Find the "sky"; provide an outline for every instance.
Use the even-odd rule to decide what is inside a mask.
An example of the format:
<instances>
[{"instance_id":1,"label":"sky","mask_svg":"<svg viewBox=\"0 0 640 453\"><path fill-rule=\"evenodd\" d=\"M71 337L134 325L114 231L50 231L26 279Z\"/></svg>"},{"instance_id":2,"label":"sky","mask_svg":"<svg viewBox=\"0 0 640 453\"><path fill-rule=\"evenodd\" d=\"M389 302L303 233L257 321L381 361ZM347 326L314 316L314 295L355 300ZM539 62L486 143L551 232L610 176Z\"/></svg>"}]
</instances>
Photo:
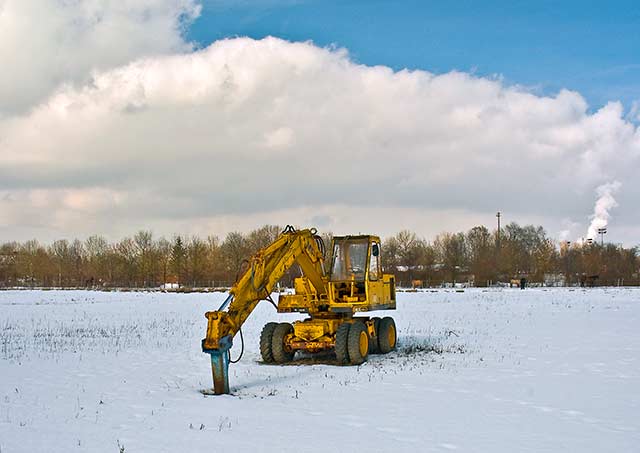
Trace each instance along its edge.
<instances>
[{"instance_id":1,"label":"sky","mask_svg":"<svg viewBox=\"0 0 640 453\"><path fill-rule=\"evenodd\" d=\"M293 41L311 40L319 46L336 46L348 48L353 61L369 65L384 65L395 69L424 69L437 73L459 70L486 77L499 76L508 83L524 85L540 94L552 94L563 88L579 91L595 109L611 100L620 100L628 106L638 99L640 88L640 3L634 0L605 2L599 1L470 1L443 2L423 1L295 1L221 2L208 0L203 3L203 12L188 31L188 38L204 46L217 39L236 36L248 36L259 39L270 35Z\"/></svg>"},{"instance_id":2,"label":"sky","mask_svg":"<svg viewBox=\"0 0 640 453\"><path fill-rule=\"evenodd\" d=\"M542 224L553 239L576 241L607 225L607 240L628 245L640 244L640 184L636 183L640 162L640 6L635 2L459 2L446 6L425 2L365 2L162 0L0 0L0 60L8 70L0 71L0 241L84 237L97 233L116 240L146 228L158 235L189 234L207 235L249 230L267 223L318 227L322 231L387 235L408 228L429 239L443 231L462 231L477 225L494 226L498 210L504 222Z\"/></svg>"}]
</instances>

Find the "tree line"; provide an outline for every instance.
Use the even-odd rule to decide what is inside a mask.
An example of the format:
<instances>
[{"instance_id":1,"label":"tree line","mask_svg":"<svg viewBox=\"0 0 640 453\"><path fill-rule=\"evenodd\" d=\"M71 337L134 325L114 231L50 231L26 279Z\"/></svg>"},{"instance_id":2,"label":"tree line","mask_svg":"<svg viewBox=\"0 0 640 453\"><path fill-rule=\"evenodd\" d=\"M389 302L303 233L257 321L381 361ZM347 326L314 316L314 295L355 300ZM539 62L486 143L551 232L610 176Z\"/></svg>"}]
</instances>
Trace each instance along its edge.
<instances>
[{"instance_id":1,"label":"tree line","mask_svg":"<svg viewBox=\"0 0 640 453\"><path fill-rule=\"evenodd\" d=\"M443 284L466 283L480 287L524 279L529 283L561 286L568 285L595 286L640 285L640 259L637 247L627 248L609 243L586 242L580 243L557 242L549 238L543 227L530 225L521 226L514 222L499 230L489 231L485 226L476 226L465 232L439 234L431 243L409 231L403 231L383 242L383 258L389 270L395 270L396 278L404 287L417 283L426 286L439 286Z\"/></svg>"},{"instance_id":2,"label":"tree line","mask_svg":"<svg viewBox=\"0 0 640 453\"><path fill-rule=\"evenodd\" d=\"M155 238L150 231L142 231L116 242L110 242L101 236L92 236L84 240L57 240L50 244L42 244L36 240L3 243L0 247L0 287L109 287L152 288L168 283L183 287L224 287L232 284L243 269L243 265L251 255L274 240L282 230L280 226L266 225L247 233L231 232L222 241L215 234L205 237L177 235L170 239L163 237ZM525 278L529 282L539 284L640 285L638 248L625 248L609 243L599 244L558 243L549 238L543 227L510 223L499 231L477 226L466 232L442 233L429 241L406 229L382 241L382 258L385 272L394 273L400 286L440 286L445 284L466 283L476 286L485 286ZM282 283L289 286L298 271L292 268ZM329 255L331 232L323 235ZM330 264L327 255L326 266Z\"/></svg>"}]
</instances>

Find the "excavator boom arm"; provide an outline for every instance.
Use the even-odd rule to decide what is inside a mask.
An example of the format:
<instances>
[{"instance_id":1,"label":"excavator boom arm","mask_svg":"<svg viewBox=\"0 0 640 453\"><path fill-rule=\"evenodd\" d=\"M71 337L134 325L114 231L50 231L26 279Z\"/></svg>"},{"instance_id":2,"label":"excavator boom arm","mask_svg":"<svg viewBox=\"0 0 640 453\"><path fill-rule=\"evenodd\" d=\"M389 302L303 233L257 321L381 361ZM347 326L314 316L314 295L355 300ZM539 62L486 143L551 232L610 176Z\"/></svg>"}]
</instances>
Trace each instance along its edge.
<instances>
[{"instance_id":1,"label":"excavator boom arm","mask_svg":"<svg viewBox=\"0 0 640 453\"><path fill-rule=\"evenodd\" d=\"M227 369L229 357L228 351L231 347L233 338L261 300L268 299L278 282L296 262L319 294L327 294L327 283L323 266L324 250L322 240L316 233L315 229L295 230L291 227L287 227L274 242L257 252L249 261L248 267L231 289L228 297L219 309L205 313L208 323L206 337L202 342L203 351L211 354L215 393L228 393Z\"/></svg>"}]
</instances>

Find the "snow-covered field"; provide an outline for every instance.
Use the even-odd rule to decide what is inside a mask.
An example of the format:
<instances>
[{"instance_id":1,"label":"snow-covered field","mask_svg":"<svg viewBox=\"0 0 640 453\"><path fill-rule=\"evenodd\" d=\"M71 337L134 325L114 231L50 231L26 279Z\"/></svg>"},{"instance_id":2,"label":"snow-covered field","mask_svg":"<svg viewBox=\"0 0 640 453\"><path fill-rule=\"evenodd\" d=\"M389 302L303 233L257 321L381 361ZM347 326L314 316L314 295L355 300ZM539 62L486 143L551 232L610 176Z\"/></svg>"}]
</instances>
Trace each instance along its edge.
<instances>
[{"instance_id":1,"label":"snow-covered field","mask_svg":"<svg viewBox=\"0 0 640 453\"><path fill-rule=\"evenodd\" d=\"M208 357L199 350L206 323L203 313L218 306L224 294L191 294L10 291L0 292L0 452L216 452L229 451L380 452L384 451L559 452L640 452L640 289L559 289L434 291L398 294L398 311L382 313L394 315L399 329L399 351L385 356L373 356L361 367L342 367L326 364L275 366L260 364L258 338L263 324L271 320L292 320L295 316L277 315L268 303L261 304L244 327L245 357L231 368L232 396L204 397L199 391L212 385ZM233 356L240 352L238 336Z\"/></svg>"}]
</instances>

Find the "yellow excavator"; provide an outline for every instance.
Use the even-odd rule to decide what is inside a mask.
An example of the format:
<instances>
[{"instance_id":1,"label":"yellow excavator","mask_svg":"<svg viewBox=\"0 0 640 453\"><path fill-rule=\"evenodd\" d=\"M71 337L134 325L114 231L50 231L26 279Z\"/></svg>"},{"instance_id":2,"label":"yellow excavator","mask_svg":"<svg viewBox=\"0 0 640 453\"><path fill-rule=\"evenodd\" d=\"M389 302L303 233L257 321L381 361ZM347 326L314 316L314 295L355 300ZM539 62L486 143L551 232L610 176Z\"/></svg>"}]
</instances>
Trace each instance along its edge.
<instances>
[{"instance_id":1,"label":"yellow excavator","mask_svg":"<svg viewBox=\"0 0 640 453\"><path fill-rule=\"evenodd\" d=\"M365 235L334 237L332 241L331 268L329 274L324 270L325 244L315 229L296 230L289 225L273 242L252 256L246 269L232 287L227 298L217 311L209 311L205 315L208 321L206 336L202 341L202 351L211 355L214 394L229 394L228 371L230 360L229 350L238 331L242 339L241 327L261 300L271 301L279 313L308 313L308 318L292 323L267 323L262 330L260 340L260 351L264 363L285 363L292 360L297 350L312 353L333 350L339 364L359 365L366 361L370 353L387 353L395 349L397 338L395 322L391 317L377 318L354 316L356 312L396 309L395 276L382 273L380 240L377 236ZM280 280L296 263L304 274L294 280L294 294L280 295L276 303L270 296Z\"/></svg>"}]
</instances>

